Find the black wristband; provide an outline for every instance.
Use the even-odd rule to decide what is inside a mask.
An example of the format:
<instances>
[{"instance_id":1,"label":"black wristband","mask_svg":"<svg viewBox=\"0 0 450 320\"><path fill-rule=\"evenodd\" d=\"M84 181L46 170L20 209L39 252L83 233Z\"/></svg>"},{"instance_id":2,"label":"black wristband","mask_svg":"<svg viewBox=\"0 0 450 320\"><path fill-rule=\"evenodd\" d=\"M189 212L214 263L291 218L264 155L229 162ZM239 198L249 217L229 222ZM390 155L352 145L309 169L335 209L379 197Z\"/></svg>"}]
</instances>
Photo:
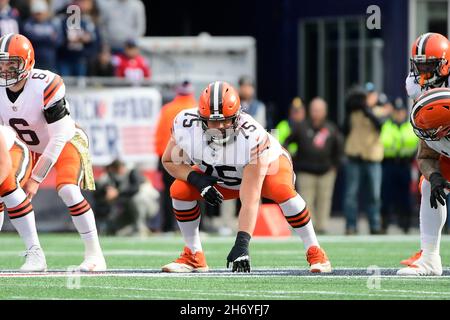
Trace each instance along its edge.
<instances>
[{"instance_id":1,"label":"black wristband","mask_svg":"<svg viewBox=\"0 0 450 320\"><path fill-rule=\"evenodd\" d=\"M187 182L198 188L200 187L199 184L199 183L201 180L201 174L194 170L190 172L187 177Z\"/></svg>"},{"instance_id":2,"label":"black wristband","mask_svg":"<svg viewBox=\"0 0 450 320\"><path fill-rule=\"evenodd\" d=\"M246 232L242 231L239 231L237 234L235 244L235 246L239 246L248 247L251 237L251 235Z\"/></svg>"}]
</instances>

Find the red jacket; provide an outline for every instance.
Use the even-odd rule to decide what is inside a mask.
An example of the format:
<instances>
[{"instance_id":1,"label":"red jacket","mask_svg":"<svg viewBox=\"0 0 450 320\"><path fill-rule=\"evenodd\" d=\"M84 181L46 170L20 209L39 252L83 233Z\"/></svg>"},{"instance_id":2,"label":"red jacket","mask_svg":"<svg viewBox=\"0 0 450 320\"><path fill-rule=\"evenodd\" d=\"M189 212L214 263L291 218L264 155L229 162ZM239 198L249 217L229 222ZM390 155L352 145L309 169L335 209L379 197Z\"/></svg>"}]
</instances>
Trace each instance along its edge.
<instances>
[{"instance_id":1,"label":"red jacket","mask_svg":"<svg viewBox=\"0 0 450 320\"><path fill-rule=\"evenodd\" d=\"M116 76L129 79L130 80L141 80L144 78L149 79L151 76L151 70L146 60L143 56L138 56L134 58L129 58L124 55L120 55L115 57L116 72Z\"/></svg>"}]
</instances>

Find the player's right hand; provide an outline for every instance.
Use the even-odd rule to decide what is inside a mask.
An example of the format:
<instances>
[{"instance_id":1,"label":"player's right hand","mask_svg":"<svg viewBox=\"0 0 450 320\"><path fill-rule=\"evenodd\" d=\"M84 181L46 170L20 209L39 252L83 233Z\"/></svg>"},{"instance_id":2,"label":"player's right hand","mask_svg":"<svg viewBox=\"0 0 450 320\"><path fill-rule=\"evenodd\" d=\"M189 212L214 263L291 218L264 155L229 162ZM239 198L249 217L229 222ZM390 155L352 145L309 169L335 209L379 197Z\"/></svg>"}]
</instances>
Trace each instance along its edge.
<instances>
[{"instance_id":1,"label":"player's right hand","mask_svg":"<svg viewBox=\"0 0 450 320\"><path fill-rule=\"evenodd\" d=\"M224 198L223 195L213 186L221 180L216 177L207 175L194 171L193 171L188 174L187 181L198 189L201 195L205 200L208 203L214 206L221 204Z\"/></svg>"},{"instance_id":2,"label":"player's right hand","mask_svg":"<svg viewBox=\"0 0 450 320\"><path fill-rule=\"evenodd\" d=\"M445 189L450 189L450 183L443 177L441 173L437 172L435 172L430 175L429 180L431 187L430 203L431 207L437 209L438 207L437 201L438 202L443 206L446 204L446 198Z\"/></svg>"}]
</instances>

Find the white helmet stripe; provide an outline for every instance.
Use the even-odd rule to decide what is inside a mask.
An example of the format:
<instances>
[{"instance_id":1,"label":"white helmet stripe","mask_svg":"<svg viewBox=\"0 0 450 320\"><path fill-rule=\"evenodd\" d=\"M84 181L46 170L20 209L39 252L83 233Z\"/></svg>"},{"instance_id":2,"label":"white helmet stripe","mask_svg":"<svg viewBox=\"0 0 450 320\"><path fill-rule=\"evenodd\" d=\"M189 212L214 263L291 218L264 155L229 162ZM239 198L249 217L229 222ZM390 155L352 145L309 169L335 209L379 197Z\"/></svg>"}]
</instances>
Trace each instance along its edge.
<instances>
[{"instance_id":1,"label":"white helmet stripe","mask_svg":"<svg viewBox=\"0 0 450 320\"><path fill-rule=\"evenodd\" d=\"M419 41L418 46L418 53L419 55L423 55L425 54L424 49L425 51L424 44L425 41L431 33L427 33L423 35L422 35Z\"/></svg>"},{"instance_id":2,"label":"white helmet stripe","mask_svg":"<svg viewBox=\"0 0 450 320\"><path fill-rule=\"evenodd\" d=\"M219 88L220 82L218 81L217 80L214 84L214 95L213 100L214 98L213 110L215 115L219 114Z\"/></svg>"},{"instance_id":3,"label":"white helmet stripe","mask_svg":"<svg viewBox=\"0 0 450 320\"><path fill-rule=\"evenodd\" d=\"M10 37L11 38L14 34L12 33L8 33L10 34L5 35L2 42L1 43L0 52L7 52L7 44L9 44Z\"/></svg>"}]
</instances>

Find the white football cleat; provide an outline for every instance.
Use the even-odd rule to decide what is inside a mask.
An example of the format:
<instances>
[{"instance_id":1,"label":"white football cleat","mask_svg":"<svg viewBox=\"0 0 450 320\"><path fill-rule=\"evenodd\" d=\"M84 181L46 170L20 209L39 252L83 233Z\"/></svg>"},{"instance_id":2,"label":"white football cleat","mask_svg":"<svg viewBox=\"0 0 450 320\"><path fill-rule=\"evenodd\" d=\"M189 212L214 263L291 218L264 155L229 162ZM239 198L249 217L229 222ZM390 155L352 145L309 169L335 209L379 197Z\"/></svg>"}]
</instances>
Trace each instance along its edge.
<instances>
[{"instance_id":1,"label":"white football cleat","mask_svg":"<svg viewBox=\"0 0 450 320\"><path fill-rule=\"evenodd\" d=\"M405 268L403 268L397 271L397 275L404 276L441 276L443 271L442 268L441 258L439 254L428 254L422 253L422 256L412 264Z\"/></svg>"},{"instance_id":2,"label":"white football cleat","mask_svg":"<svg viewBox=\"0 0 450 320\"><path fill-rule=\"evenodd\" d=\"M26 259L25 263L21 266L20 271L23 272L45 272L47 269L46 259L44 254L41 248L36 246L34 246L24 252L23 255Z\"/></svg>"},{"instance_id":3,"label":"white football cleat","mask_svg":"<svg viewBox=\"0 0 450 320\"><path fill-rule=\"evenodd\" d=\"M85 258L85 259L75 271L88 272L97 272L106 271L107 269L106 262L103 256L89 256Z\"/></svg>"}]
</instances>

